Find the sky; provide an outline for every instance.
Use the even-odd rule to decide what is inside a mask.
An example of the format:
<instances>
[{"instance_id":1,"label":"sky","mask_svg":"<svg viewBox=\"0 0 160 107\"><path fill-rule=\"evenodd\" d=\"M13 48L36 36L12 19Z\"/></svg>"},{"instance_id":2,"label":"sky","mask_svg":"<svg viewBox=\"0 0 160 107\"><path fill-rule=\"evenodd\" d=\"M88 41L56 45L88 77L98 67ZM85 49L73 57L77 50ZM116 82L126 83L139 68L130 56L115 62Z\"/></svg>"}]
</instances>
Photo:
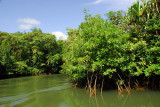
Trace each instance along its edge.
<instances>
[{"instance_id":1,"label":"sky","mask_svg":"<svg viewBox=\"0 0 160 107\"><path fill-rule=\"evenodd\" d=\"M99 14L103 15L110 11L114 11L121 10L127 11L128 7L132 5L132 3L136 1L137 0L0 0L0 31L12 33L14 33L18 31L23 32L27 32L34 27L39 28L45 33L50 33L56 35L57 38L60 38L62 36L63 40L67 38L67 32L66 28L78 28L78 25L80 25L80 23L84 21L84 15L85 15L82 11L85 9L89 10L88 14L89 13L93 15L98 14Z\"/></svg>"}]
</instances>

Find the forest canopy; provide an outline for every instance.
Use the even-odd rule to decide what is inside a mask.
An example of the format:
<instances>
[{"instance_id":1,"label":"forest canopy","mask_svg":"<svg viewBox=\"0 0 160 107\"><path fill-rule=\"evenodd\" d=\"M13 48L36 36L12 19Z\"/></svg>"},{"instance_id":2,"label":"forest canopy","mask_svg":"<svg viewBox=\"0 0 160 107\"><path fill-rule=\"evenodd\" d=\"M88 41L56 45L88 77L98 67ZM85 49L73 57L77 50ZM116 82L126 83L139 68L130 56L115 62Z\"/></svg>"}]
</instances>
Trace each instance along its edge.
<instances>
[{"instance_id":1,"label":"forest canopy","mask_svg":"<svg viewBox=\"0 0 160 107\"><path fill-rule=\"evenodd\" d=\"M57 41L54 35L45 33L42 33L41 29L37 29L35 28L31 30L33 31L32 32L24 33L18 32L14 33L10 33L0 32L0 75L1 77L9 75L18 75L35 75L43 73L58 73L61 68L60 67L61 63L62 65L61 51L62 53L62 42L61 40Z\"/></svg>"},{"instance_id":2,"label":"forest canopy","mask_svg":"<svg viewBox=\"0 0 160 107\"><path fill-rule=\"evenodd\" d=\"M63 58L64 62L62 66L62 72L72 76L75 81L85 84L89 88L93 88L98 87L98 82L101 86L103 85L102 81L105 80L108 87L117 87L120 91L124 88L127 89L127 87L144 86L150 87L152 83L152 87L159 87L160 85L159 77L160 73L160 35L159 37L160 29L160 13L159 15L160 7L160 1L156 0L150 0L147 2L144 0L141 3L139 0L131 6L126 13L122 11L116 11L118 12L111 11L106 14L107 19L102 18L101 15L91 15L86 13L85 17L85 21L80 24L78 29L69 29L68 35L68 39L64 46L66 46L64 49Z\"/></svg>"}]
</instances>

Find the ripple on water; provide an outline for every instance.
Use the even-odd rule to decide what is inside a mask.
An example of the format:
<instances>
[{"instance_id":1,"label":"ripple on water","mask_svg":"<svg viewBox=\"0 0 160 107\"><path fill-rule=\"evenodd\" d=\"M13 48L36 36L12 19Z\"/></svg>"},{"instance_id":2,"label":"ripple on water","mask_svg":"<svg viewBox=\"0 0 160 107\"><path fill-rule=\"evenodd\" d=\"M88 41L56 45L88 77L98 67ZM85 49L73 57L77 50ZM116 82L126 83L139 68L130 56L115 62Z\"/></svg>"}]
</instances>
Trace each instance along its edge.
<instances>
[{"instance_id":1,"label":"ripple on water","mask_svg":"<svg viewBox=\"0 0 160 107\"><path fill-rule=\"evenodd\" d=\"M30 96L37 93L41 93L51 91L55 91L62 90L66 89L70 87L69 83L64 83L60 85L61 86L52 87L44 89L43 89L36 91L28 93L16 95L15 96L1 97L0 99L0 107L10 106L14 106L18 104L22 103L28 100L29 98L30 100ZM1 105L2 104L6 103L5 104L7 103L7 105Z\"/></svg>"}]
</instances>

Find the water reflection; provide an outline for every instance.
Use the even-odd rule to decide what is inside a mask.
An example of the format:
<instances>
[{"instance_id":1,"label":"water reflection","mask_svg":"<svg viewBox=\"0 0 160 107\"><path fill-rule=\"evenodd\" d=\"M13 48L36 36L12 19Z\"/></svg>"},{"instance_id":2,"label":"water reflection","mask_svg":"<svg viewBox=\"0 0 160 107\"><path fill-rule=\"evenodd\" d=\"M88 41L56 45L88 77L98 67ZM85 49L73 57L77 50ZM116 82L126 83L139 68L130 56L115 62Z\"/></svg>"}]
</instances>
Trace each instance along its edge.
<instances>
[{"instance_id":1,"label":"water reflection","mask_svg":"<svg viewBox=\"0 0 160 107\"><path fill-rule=\"evenodd\" d=\"M42 106L51 107L158 107L160 106L160 102L159 100L160 96L160 92L158 91L142 91L138 92L132 91L130 95L126 93L122 94L119 95L117 91L115 90L104 91L103 93L103 97L102 97L100 92L97 92L97 97L89 97L88 93L86 90L77 88L76 89L72 88L68 78L66 76L62 75L54 75L50 76L43 76L19 78L4 80L0 80L0 107L10 106L21 107L25 105L25 106L30 107L40 107L38 106L44 107Z\"/></svg>"}]
</instances>

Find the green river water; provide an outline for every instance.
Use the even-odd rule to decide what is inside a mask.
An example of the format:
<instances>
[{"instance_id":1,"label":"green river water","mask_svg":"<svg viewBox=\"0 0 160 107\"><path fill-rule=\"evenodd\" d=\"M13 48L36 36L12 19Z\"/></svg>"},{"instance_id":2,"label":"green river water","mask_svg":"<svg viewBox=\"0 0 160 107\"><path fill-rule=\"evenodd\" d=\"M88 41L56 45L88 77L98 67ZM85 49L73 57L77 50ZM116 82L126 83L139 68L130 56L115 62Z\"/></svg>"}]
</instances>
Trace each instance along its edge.
<instances>
[{"instance_id":1,"label":"green river water","mask_svg":"<svg viewBox=\"0 0 160 107\"><path fill-rule=\"evenodd\" d=\"M126 93L119 95L117 91L118 90L113 90L103 91L103 99L101 96L100 92L97 92L97 97L89 97L88 93L86 90L78 88L74 89L71 85L67 76L59 74L55 74L55 75L42 76L38 76L24 77L8 79L0 80L0 107L53 107L160 107L160 91L132 91L130 95Z\"/></svg>"}]
</instances>

